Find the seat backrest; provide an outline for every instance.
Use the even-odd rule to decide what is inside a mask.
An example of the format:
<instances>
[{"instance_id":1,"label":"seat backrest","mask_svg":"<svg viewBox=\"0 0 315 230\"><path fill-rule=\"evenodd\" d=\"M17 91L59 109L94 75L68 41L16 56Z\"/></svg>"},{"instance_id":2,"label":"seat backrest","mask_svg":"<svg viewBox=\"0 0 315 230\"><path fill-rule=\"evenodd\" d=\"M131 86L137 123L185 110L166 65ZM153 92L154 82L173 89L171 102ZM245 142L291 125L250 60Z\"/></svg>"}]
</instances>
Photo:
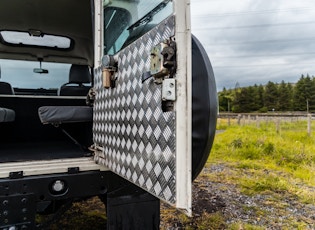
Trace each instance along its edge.
<instances>
[{"instance_id":1,"label":"seat backrest","mask_svg":"<svg viewBox=\"0 0 315 230\"><path fill-rule=\"evenodd\" d=\"M69 82L61 86L59 90L59 95L62 96L86 96L91 86L87 86L83 84L87 83L91 83L91 74L88 66L86 65L72 65L70 69L69 76Z\"/></svg>"},{"instance_id":2,"label":"seat backrest","mask_svg":"<svg viewBox=\"0 0 315 230\"><path fill-rule=\"evenodd\" d=\"M3 94L10 95L14 95L14 91L12 87L9 83L5 82L0 82L0 94L3 95Z\"/></svg>"}]
</instances>

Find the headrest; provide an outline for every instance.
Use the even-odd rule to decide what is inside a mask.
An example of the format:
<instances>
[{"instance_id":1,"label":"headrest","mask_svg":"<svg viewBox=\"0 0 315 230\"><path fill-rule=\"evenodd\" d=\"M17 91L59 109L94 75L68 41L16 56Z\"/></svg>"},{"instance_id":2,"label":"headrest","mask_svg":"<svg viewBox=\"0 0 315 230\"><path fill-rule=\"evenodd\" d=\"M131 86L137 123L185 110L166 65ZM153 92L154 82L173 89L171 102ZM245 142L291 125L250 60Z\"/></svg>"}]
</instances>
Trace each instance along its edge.
<instances>
[{"instance_id":1,"label":"headrest","mask_svg":"<svg viewBox=\"0 0 315 230\"><path fill-rule=\"evenodd\" d=\"M73 64L70 69L69 78L69 83L90 83L91 81L91 73L90 75L89 67L86 65L77 65Z\"/></svg>"},{"instance_id":2,"label":"headrest","mask_svg":"<svg viewBox=\"0 0 315 230\"><path fill-rule=\"evenodd\" d=\"M0 94L4 94L13 95L14 93L14 91L12 87L9 83L5 82L0 82Z\"/></svg>"}]
</instances>

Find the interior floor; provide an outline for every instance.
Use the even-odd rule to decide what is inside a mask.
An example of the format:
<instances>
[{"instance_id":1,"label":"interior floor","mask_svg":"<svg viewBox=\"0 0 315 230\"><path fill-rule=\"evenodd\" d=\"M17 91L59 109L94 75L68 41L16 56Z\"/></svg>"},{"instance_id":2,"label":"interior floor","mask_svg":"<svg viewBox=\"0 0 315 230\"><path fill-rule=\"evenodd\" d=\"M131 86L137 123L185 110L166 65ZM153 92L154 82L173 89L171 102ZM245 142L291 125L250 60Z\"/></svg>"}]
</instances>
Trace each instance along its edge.
<instances>
[{"instance_id":1,"label":"interior floor","mask_svg":"<svg viewBox=\"0 0 315 230\"><path fill-rule=\"evenodd\" d=\"M7 162L13 162L33 160L49 160L53 159L74 158L82 157L86 156L90 156L92 154L88 150L84 149L80 146L70 141L45 141L40 142L23 142L5 143L1 143L0 148L0 163Z\"/></svg>"},{"instance_id":2,"label":"interior floor","mask_svg":"<svg viewBox=\"0 0 315 230\"><path fill-rule=\"evenodd\" d=\"M0 162L17 162L33 160L46 160L83 157L89 155L88 147L92 145L92 122L79 122L63 124L56 127L54 125L41 123L38 113L38 109L42 106L85 106L85 98L78 98L48 97L36 96L33 97L19 96L0 97L0 107L11 109L15 112L15 119L11 122L0 122Z\"/></svg>"}]
</instances>

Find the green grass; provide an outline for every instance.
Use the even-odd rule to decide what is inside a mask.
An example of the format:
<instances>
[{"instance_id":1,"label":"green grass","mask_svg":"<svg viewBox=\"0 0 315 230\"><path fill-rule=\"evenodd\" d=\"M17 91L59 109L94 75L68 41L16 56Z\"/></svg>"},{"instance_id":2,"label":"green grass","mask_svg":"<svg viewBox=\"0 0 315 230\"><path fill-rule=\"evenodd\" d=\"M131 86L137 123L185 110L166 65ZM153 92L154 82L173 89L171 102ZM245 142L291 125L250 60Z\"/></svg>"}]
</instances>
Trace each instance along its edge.
<instances>
[{"instance_id":1,"label":"green grass","mask_svg":"<svg viewBox=\"0 0 315 230\"><path fill-rule=\"evenodd\" d=\"M306 184L313 186L315 185L315 181L313 177L315 174L315 135L308 136L306 131L300 127L306 127L306 122L284 123L280 125L280 132L276 132L275 123L261 123L259 128L254 125L241 126L235 125L226 128L225 132L216 135L215 142L208 162L215 162L219 161L223 162L236 163L243 167L251 167L261 169L279 170L288 174L294 178L302 180ZM222 128L219 125L218 129Z\"/></svg>"},{"instance_id":2,"label":"green grass","mask_svg":"<svg viewBox=\"0 0 315 230\"><path fill-rule=\"evenodd\" d=\"M162 210L161 214L164 221L171 223L177 223L177 229L190 230L209 230L228 229L224 215L220 212L209 213L205 212L200 214L200 216L196 217L189 217L173 208L167 208ZM164 230L175 229L173 226L172 227L168 226L161 226L161 230Z\"/></svg>"},{"instance_id":3,"label":"green grass","mask_svg":"<svg viewBox=\"0 0 315 230\"><path fill-rule=\"evenodd\" d=\"M208 164L222 164L229 165L230 171L217 172L214 174L208 174L209 180L231 184L238 186L241 192L248 195L263 194L269 194L276 198L287 197L291 197L305 204L315 204L315 195L314 190L315 182L315 124L312 123L312 129L314 133L307 135L307 125L306 121L282 122L278 125L274 122L260 122L258 126L255 122L250 124L242 125L237 125L236 121L232 121L229 127L226 120L218 120L217 130L225 130L216 135L215 140L210 156L208 160ZM227 229L260 229L259 227L246 225L246 223L234 223ZM305 229L304 223L292 219L288 225L288 229ZM274 202L275 207L282 208L280 202Z\"/></svg>"},{"instance_id":4,"label":"green grass","mask_svg":"<svg viewBox=\"0 0 315 230\"><path fill-rule=\"evenodd\" d=\"M241 223L234 223L230 225L228 229L229 230L238 230L242 229L247 230L264 230L265 228L257 226L249 225L251 224Z\"/></svg>"}]
</instances>

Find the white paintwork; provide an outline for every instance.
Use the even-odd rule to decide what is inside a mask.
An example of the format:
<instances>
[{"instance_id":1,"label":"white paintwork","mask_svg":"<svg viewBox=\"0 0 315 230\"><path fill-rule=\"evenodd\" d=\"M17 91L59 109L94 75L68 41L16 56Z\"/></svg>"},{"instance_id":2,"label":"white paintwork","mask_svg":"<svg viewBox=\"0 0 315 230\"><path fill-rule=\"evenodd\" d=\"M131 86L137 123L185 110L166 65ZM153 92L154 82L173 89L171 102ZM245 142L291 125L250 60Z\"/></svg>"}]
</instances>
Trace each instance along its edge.
<instances>
[{"instance_id":1,"label":"white paintwork","mask_svg":"<svg viewBox=\"0 0 315 230\"><path fill-rule=\"evenodd\" d=\"M94 66L98 67L99 66L101 65L101 60L103 53L102 47L103 41L103 19L102 21L103 15L103 0L96 0L94 1L95 13L94 17L95 21L95 25L94 30L95 30L95 34L94 43L95 41L94 48Z\"/></svg>"},{"instance_id":2,"label":"white paintwork","mask_svg":"<svg viewBox=\"0 0 315 230\"><path fill-rule=\"evenodd\" d=\"M192 164L191 153L192 127L191 123L192 117L191 113L192 109L191 63L191 37L190 14L190 0L174 0L174 9L176 20L175 34L177 49L177 65L178 67L176 75L177 85L176 83L177 91L177 97L175 105L176 115L176 179L177 177L176 186L176 195L177 193L176 207L184 211L189 215L191 215L191 182Z\"/></svg>"},{"instance_id":3,"label":"white paintwork","mask_svg":"<svg viewBox=\"0 0 315 230\"><path fill-rule=\"evenodd\" d=\"M191 216L191 206L192 200L191 183L192 163L191 154L192 127L191 123L192 117L192 99L191 58L191 36L190 13L190 0L173 0L176 20L175 40L177 47L177 65L178 67L176 75L176 90L177 90L175 103L176 117L176 197L176 207ZM100 6L99 0L95 0L95 4L97 12L95 15L97 33L95 40L96 47L95 48L95 66L99 66L100 61L101 59L99 47L102 42L102 37L98 37L104 32L99 32L99 28L103 28L100 21L99 22L102 13L98 7Z\"/></svg>"},{"instance_id":4,"label":"white paintwork","mask_svg":"<svg viewBox=\"0 0 315 230\"><path fill-rule=\"evenodd\" d=\"M85 157L83 158L78 158L58 159L54 160L32 161L19 162L3 163L0 164L1 169L0 174L0 178L8 178L11 171L12 172L23 171L23 176L31 176L52 174L59 173L68 173L68 168L79 167L79 172L96 170L105 171L109 170L105 167L100 165L96 165L92 157Z\"/></svg>"}]
</instances>

